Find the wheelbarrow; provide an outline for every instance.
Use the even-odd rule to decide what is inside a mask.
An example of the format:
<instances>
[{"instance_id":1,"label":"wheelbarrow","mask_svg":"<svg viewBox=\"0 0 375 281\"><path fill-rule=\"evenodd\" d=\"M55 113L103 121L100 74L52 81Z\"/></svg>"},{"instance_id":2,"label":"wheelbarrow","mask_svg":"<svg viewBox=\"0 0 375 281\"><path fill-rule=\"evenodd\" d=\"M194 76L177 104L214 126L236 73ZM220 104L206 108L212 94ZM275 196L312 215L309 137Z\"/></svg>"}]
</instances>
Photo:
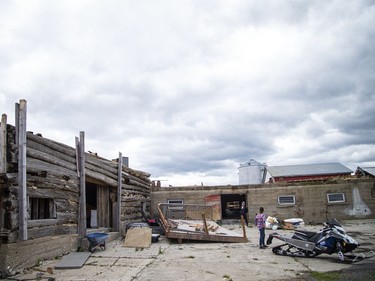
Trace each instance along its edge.
<instances>
[{"instance_id":1,"label":"wheelbarrow","mask_svg":"<svg viewBox=\"0 0 375 281\"><path fill-rule=\"evenodd\" d=\"M108 237L108 234L106 233L91 233L86 236L90 244L88 250L92 253L94 253L97 248L99 248L104 251L105 249L105 242Z\"/></svg>"}]
</instances>

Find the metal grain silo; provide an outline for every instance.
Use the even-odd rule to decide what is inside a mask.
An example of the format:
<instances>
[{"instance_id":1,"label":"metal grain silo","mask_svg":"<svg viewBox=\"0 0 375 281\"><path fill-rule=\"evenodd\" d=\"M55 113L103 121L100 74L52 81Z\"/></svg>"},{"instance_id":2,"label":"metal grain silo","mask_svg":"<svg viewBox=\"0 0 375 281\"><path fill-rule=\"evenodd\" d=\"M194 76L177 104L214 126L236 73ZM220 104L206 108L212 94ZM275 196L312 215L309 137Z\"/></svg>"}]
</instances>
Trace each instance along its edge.
<instances>
[{"instance_id":1,"label":"metal grain silo","mask_svg":"<svg viewBox=\"0 0 375 281\"><path fill-rule=\"evenodd\" d=\"M239 185L254 184L262 184L264 180L264 174L266 170L266 165L267 164L258 162L253 159L250 159L250 161L246 163L242 164L240 164L239 171Z\"/></svg>"}]
</instances>

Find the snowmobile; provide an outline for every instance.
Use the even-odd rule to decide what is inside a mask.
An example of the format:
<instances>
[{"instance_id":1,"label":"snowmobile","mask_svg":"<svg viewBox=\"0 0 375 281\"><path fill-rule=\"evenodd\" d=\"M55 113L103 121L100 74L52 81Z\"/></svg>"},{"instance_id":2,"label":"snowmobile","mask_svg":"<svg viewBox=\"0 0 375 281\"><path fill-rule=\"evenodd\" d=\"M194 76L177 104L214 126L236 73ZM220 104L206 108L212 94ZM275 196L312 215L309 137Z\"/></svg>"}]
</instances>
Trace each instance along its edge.
<instances>
[{"instance_id":1,"label":"snowmobile","mask_svg":"<svg viewBox=\"0 0 375 281\"><path fill-rule=\"evenodd\" d=\"M354 262L375 256L375 252L371 251L366 255L362 253L358 254L354 254L354 250L359 247L359 243L347 234L339 222L335 219L332 219L328 222L324 223L324 228L317 232L314 232L302 230L296 230L291 238L277 233L270 234L267 240L267 246L272 243L273 237L285 242L286 243L272 248L273 254L296 257L314 257L323 254L332 254L337 253L339 260L344 262L345 258L351 259Z\"/></svg>"}]
</instances>

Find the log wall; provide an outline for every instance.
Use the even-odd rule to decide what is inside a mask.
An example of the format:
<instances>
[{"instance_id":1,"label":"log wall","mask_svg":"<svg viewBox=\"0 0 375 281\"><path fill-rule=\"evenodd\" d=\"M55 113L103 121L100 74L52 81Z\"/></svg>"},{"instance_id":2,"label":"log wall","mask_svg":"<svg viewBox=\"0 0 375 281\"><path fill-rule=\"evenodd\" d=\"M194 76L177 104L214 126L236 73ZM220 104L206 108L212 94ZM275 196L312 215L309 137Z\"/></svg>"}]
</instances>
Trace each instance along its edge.
<instances>
[{"instance_id":1,"label":"log wall","mask_svg":"<svg viewBox=\"0 0 375 281\"><path fill-rule=\"evenodd\" d=\"M27 193L28 198L44 198L53 200L55 211L55 217L46 219L30 220L30 210L27 211L29 216L27 226L28 240L48 238L59 236L73 235L77 236L77 232L79 213L80 180L77 168L77 162L76 149L66 145L32 133L28 131L26 143L26 171ZM6 124L4 135L6 156L2 164L5 168L5 172L0 172L0 213L3 217L0 221L0 245L7 249L4 245L15 244L22 245L19 241L19 202L18 169L16 135L16 127ZM150 202L150 174L123 166L121 176L122 187L121 198L120 232L124 235L126 223L142 220L141 206L143 202ZM85 172L86 180L105 188L108 188L108 192L101 191L100 194L105 194L111 202L117 204L117 190L119 174L118 160L108 160L89 153L85 153ZM105 203L100 202L98 207L109 208ZM10 256L9 260L13 260Z\"/></svg>"}]
</instances>

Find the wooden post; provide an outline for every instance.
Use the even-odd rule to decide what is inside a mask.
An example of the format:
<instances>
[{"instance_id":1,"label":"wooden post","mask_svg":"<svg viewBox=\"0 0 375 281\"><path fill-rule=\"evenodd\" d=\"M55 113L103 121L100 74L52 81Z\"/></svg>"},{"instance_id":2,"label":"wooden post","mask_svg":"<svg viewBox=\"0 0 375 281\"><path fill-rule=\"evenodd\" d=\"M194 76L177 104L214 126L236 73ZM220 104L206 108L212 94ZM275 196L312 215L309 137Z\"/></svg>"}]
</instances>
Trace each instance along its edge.
<instances>
[{"instance_id":1,"label":"wooden post","mask_svg":"<svg viewBox=\"0 0 375 281\"><path fill-rule=\"evenodd\" d=\"M7 156L6 158L7 152L7 116L6 114L2 114L1 124L0 133L0 174L6 174L7 172ZM5 211L2 205L2 201L3 201L1 194L0 196L0 230L3 229L4 225L4 215Z\"/></svg>"},{"instance_id":2,"label":"wooden post","mask_svg":"<svg viewBox=\"0 0 375 281\"><path fill-rule=\"evenodd\" d=\"M159 214L162 224L162 226L164 230L166 235L168 236L169 232L170 232L170 228L168 223L160 207L161 207L161 203L159 203L157 207L158 209Z\"/></svg>"},{"instance_id":3,"label":"wooden post","mask_svg":"<svg viewBox=\"0 0 375 281\"><path fill-rule=\"evenodd\" d=\"M16 106L18 114L17 118L18 122L17 124L17 128L18 158L18 171L19 203L19 240L24 241L28 239L27 226L28 221L27 212L27 193L26 170L26 113L27 105L26 100L20 100L20 103Z\"/></svg>"},{"instance_id":4,"label":"wooden post","mask_svg":"<svg viewBox=\"0 0 375 281\"><path fill-rule=\"evenodd\" d=\"M119 233L121 229L121 207L122 181L122 154L123 153L119 152L118 167L118 177L117 196L117 207L116 214L117 218L116 223L116 229Z\"/></svg>"},{"instance_id":5,"label":"wooden post","mask_svg":"<svg viewBox=\"0 0 375 281\"><path fill-rule=\"evenodd\" d=\"M87 230L86 221L86 197L85 174L85 150L84 137L84 133L82 130L80 133L80 137L78 149L78 153L80 178L80 188L79 207L78 230L78 248L81 248L83 239L86 235Z\"/></svg>"},{"instance_id":6,"label":"wooden post","mask_svg":"<svg viewBox=\"0 0 375 281\"><path fill-rule=\"evenodd\" d=\"M243 233L243 237L246 238L246 235L245 222L243 215L241 215L241 222Z\"/></svg>"},{"instance_id":7,"label":"wooden post","mask_svg":"<svg viewBox=\"0 0 375 281\"><path fill-rule=\"evenodd\" d=\"M4 175L7 171L7 156L6 158L7 152L7 116L6 114L2 114L1 124L0 139L0 146L1 144L0 151L0 173L4 173Z\"/></svg>"},{"instance_id":8,"label":"wooden post","mask_svg":"<svg viewBox=\"0 0 375 281\"><path fill-rule=\"evenodd\" d=\"M203 221L205 234L208 235L209 233L206 220L205 213L202 213L202 217Z\"/></svg>"},{"instance_id":9,"label":"wooden post","mask_svg":"<svg viewBox=\"0 0 375 281\"><path fill-rule=\"evenodd\" d=\"M80 166L79 162L80 164L79 155L79 138L77 137L75 137L76 153L76 162L77 176L80 177L80 167L79 164Z\"/></svg>"}]
</instances>

